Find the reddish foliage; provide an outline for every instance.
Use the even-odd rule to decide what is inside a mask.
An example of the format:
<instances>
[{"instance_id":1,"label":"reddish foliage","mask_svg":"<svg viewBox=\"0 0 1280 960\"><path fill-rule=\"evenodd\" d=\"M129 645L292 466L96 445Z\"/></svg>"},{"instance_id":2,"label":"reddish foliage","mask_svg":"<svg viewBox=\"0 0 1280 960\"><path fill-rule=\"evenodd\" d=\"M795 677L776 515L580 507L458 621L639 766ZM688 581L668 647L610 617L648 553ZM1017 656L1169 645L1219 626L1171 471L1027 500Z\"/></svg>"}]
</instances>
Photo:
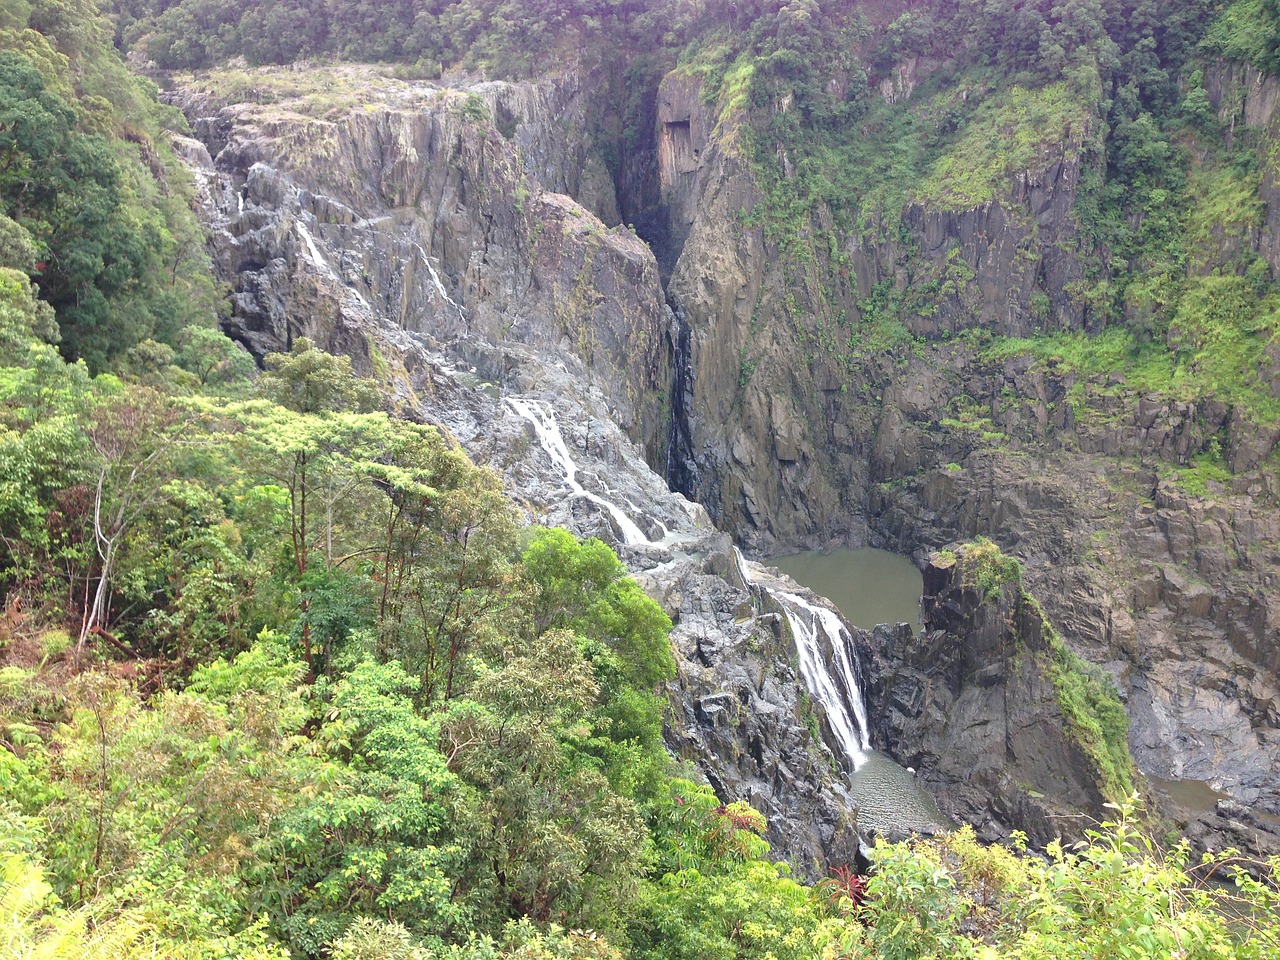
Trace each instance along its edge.
<instances>
[{"instance_id":1,"label":"reddish foliage","mask_svg":"<svg viewBox=\"0 0 1280 960\"><path fill-rule=\"evenodd\" d=\"M831 876L821 881L818 886L827 894L829 907L833 909L842 908L849 911L858 909L867 897L866 878L856 873L851 865L831 867Z\"/></svg>"}]
</instances>

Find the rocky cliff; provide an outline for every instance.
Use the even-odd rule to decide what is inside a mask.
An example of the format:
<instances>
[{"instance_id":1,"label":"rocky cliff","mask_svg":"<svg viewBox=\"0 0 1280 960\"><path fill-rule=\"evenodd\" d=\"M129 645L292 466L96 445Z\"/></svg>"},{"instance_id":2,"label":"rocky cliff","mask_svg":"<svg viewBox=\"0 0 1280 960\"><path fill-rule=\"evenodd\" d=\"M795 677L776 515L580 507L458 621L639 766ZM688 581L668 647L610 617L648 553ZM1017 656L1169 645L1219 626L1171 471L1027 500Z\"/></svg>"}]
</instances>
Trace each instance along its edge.
<instances>
[{"instance_id":1,"label":"rocky cliff","mask_svg":"<svg viewBox=\"0 0 1280 960\"><path fill-rule=\"evenodd\" d=\"M1143 390L1118 372L1089 374L1027 352L990 350L984 338L1094 328L1097 321L1079 294L1087 253L1075 219L1093 131L1071 124L1036 149L1032 165L1011 175L990 199L969 206L944 193L908 199L900 215L845 234L819 210L814 216L840 244L809 244L799 257L751 216L764 198L731 109L709 122L696 80L679 72L662 85L664 133L675 147L661 154L673 233L686 232L667 290L688 331L682 397L687 432L674 476L725 527L760 552L838 542L884 546L924 561L933 548L984 534L1025 560L1027 584L1072 647L1113 674L1133 719L1130 745L1141 768L1163 779L1203 781L1262 812L1280 813L1280 749L1276 721L1280 613L1273 599L1280 572L1280 524L1273 456L1280 435L1275 424L1222 401L1186 399ZM1274 80L1235 70L1209 83L1225 117L1273 139ZM906 329L887 342L865 311L878 298L907 296L931 290L923 309L902 313ZM1275 201L1269 159L1261 177L1266 226L1237 240L1271 256ZM1227 470L1202 483L1192 469L1201 458L1220 456ZM1210 246L1218 264L1233 256L1226 239Z\"/></svg>"},{"instance_id":2,"label":"rocky cliff","mask_svg":"<svg viewBox=\"0 0 1280 960\"><path fill-rule=\"evenodd\" d=\"M666 405L672 377L672 327L652 253L617 221L617 198L585 128L583 84L575 73L539 84L482 83L460 90L403 83L361 67L326 71L266 70L254 74L249 88L236 90L224 76L174 93L198 138L187 153L202 173L206 220L214 231L214 263L233 289L228 331L261 357L303 335L356 359L359 372L370 374L378 364L366 332L387 321L438 344L466 337L525 344L572 366L584 381L599 382L612 401L614 417L657 464L666 453Z\"/></svg>"},{"instance_id":3,"label":"rocky cliff","mask_svg":"<svg viewBox=\"0 0 1280 960\"><path fill-rule=\"evenodd\" d=\"M878 737L888 753L916 769L947 812L960 821L976 824L989 839L1005 836L1012 827L1023 829L1038 846L1057 836L1080 836L1083 828L1103 818L1105 772L1075 732L1073 720L1062 710L1060 685L1055 682L1053 629L1015 579L979 585L981 562L972 548L933 556L926 568L922 615L923 631L918 640L910 630L882 631L867 645L873 659L871 694L881 708L876 712Z\"/></svg>"},{"instance_id":4,"label":"rocky cliff","mask_svg":"<svg viewBox=\"0 0 1280 960\"><path fill-rule=\"evenodd\" d=\"M670 741L729 796L751 799L775 820L772 837L803 870L850 849L850 805L809 722L776 616L733 579L727 544L640 466L643 458L707 508L715 525L761 555L785 546L872 542L924 560L937 546L986 534L1024 560L1025 581L1071 648L1110 671L1133 719L1129 741L1140 768L1163 779L1203 781L1254 810L1280 814L1277 658L1280 612L1272 599L1280 566L1280 515L1270 458L1280 431L1226 404L1147 393L1116 375L1091 376L1026 352L992 352L978 334L1090 329L1095 320L1075 291L1084 268L1075 210L1090 128L1067 123L988 199L968 205L947 193L911 198L896 221L886 215L824 247L806 241L805 257L752 217L765 195L741 147L741 106L707 104L698 76L680 69L663 80L653 107L656 170L648 180L631 156L615 188L604 173L591 74L573 73L534 84L410 85L352 66L328 71L258 71L235 83L217 75L174 92L199 137L185 146L201 176L215 262L234 291L228 329L260 356L306 334L383 378L406 413L446 425L477 458L501 468L532 514L614 542L673 614L683 664ZM954 795L955 810L1013 827L1047 823L1046 808L1015 799L994 769L987 784L1002 806ZM548 403L584 473L571 479L509 396ZM1007 713L1058 723L1044 684L1015 670L997 684ZM923 291L929 302L886 342L874 298ZM1233 471L1191 494L1180 471L1212 448ZM917 718L898 720L893 748L906 757L939 732ZM659 190L661 225L642 228L658 255L614 218L649 205ZM1051 787L1062 804L1094 802L1083 775ZM920 654L900 641L878 661L910 668ZM989 628L964 619L936 629L953 638ZM910 99L914 76L889 92Z\"/></svg>"}]
</instances>

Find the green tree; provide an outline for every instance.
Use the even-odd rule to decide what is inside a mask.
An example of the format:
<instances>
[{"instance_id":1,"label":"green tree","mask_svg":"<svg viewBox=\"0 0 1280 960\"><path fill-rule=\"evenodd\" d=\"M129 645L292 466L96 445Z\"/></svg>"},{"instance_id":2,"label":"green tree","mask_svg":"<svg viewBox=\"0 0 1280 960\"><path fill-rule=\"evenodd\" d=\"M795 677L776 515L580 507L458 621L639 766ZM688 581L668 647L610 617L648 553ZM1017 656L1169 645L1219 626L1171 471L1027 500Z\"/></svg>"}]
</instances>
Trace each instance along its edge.
<instances>
[{"instance_id":1,"label":"green tree","mask_svg":"<svg viewBox=\"0 0 1280 960\"><path fill-rule=\"evenodd\" d=\"M279 874L284 878L276 922L281 932L297 949L313 955L339 936L353 915L383 916L419 933L439 935L466 925L471 918L466 904L455 893L456 876L473 843L468 834L470 798L438 747L437 726L417 714L411 696L417 683L398 665L364 662L335 685L328 718L317 734L317 741L340 768L332 769L329 788L310 792L303 803L282 818L278 826Z\"/></svg>"},{"instance_id":2,"label":"green tree","mask_svg":"<svg viewBox=\"0 0 1280 960\"><path fill-rule=\"evenodd\" d=\"M629 793L651 790L666 763L660 730L665 700L664 684L676 674L668 636L672 623L659 606L646 595L607 545L596 539L579 542L563 529L535 528L521 559L525 573L535 590L532 606L534 630L570 629L582 638L582 648L601 691L592 722L597 736L583 748L595 752L615 787Z\"/></svg>"},{"instance_id":3,"label":"green tree","mask_svg":"<svg viewBox=\"0 0 1280 960\"><path fill-rule=\"evenodd\" d=\"M80 627L78 650L82 651L89 635L109 626L111 587L121 547L137 521L161 499L185 445L207 442L207 435L196 430L196 416L184 413L159 394L137 386L128 392L108 397L92 411L87 433L97 461L93 486L91 527L98 561L92 575L92 592L86 601Z\"/></svg>"},{"instance_id":4,"label":"green tree","mask_svg":"<svg viewBox=\"0 0 1280 960\"><path fill-rule=\"evenodd\" d=\"M532 641L511 637L498 657L475 679L470 700L451 702L442 715L441 744L453 770L475 790L475 853L468 872L470 901L490 925L518 917L597 926L612 924L634 896L646 846L645 827L633 802L615 792L577 747L590 736L590 712L598 692L591 668L580 652L577 638L567 631L551 631Z\"/></svg>"}]
</instances>

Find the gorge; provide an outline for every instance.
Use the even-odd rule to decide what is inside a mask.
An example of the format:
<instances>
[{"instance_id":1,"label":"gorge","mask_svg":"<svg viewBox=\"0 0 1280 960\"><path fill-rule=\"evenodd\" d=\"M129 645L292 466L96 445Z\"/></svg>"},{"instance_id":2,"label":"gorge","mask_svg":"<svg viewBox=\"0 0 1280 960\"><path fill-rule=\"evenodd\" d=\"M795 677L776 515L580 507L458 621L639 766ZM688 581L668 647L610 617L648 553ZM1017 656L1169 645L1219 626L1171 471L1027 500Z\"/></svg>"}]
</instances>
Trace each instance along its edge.
<instances>
[{"instance_id":1,"label":"gorge","mask_svg":"<svg viewBox=\"0 0 1280 960\"><path fill-rule=\"evenodd\" d=\"M16 956L127 960L708 960L1275 958L1280 934L1280 0L855 0L11 0L0 16L0 939Z\"/></svg>"},{"instance_id":2,"label":"gorge","mask_svg":"<svg viewBox=\"0 0 1280 960\"><path fill-rule=\"evenodd\" d=\"M851 238L805 267L739 216L763 200L739 141L740 117L690 72L669 73L656 91L654 142L630 158L632 177L610 180L599 120L610 80L600 67L580 67L544 81L443 86L399 81L362 67L266 69L248 76L248 99L227 97L228 80L212 74L171 93L198 137L185 150L201 177L215 263L235 291L228 331L260 356L306 335L390 383L408 415L445 426L475 460L499 466L531 515L613 543L677 621L677 636L692 614L678 571L689 553L723 576L733 564L688 543L712 533L707 520L673 540L690 516L661 490L650 464L758 557L805 545L882 544L923 562L933 549L985 534L1022 558L1027 585L1074 648L1112 674L1131 717L1130 746L1140 769L1161 779L1209 782L1245 806L1275 813L1277 797L1274 554L1279 523L1267 461L1276 438L1229 405L1176 402L1024 352L992 349L964 332L980 327L1008 338L1091 323L1067 291L1085 268L1063 230L1074 230L1083 132L1045 128L1035 163L974 208L920 199L904 208L901 246ZM902 283L903 270L942 278L936 311L896 353L832 355L822 345L836 313L866 312L866 292ZM778 761L776 732L770 751L706 741L698 756L717 788L758 805L778 824L788 819L795 765ZM1219 448L1235 475L1208 498L1186 494L1175 469ZM682 670L688 728L722 723L729 690L692 684ZM1242 120L1263 137L1271 127L1263 81L1247 81ZM792 861L819 863L837 816L826 812L816 841L796 847L771 834ZM925 755L881 730L874 743L900 757ZM1016 802L999 802L998 831L1023 826ZM650 223L653 250L620 222L625 215ZM592 466L586 491L567 466L569 453ZM686 757L693 732L674 723L669 742ZM547 452L551 473L527 461L530 442ZM774 610L795 629L796 600ZM1209 89L1241 81L1223 67ZM757 682L744 711L759 719ZM548 441L550 415L568 440ZM1273 848L1264 833L1249 834L1260 852ZM1218 91L1224 118L1238 102ZM561 480L579 495L563 501Z\"/></svg>"}]
</instances>

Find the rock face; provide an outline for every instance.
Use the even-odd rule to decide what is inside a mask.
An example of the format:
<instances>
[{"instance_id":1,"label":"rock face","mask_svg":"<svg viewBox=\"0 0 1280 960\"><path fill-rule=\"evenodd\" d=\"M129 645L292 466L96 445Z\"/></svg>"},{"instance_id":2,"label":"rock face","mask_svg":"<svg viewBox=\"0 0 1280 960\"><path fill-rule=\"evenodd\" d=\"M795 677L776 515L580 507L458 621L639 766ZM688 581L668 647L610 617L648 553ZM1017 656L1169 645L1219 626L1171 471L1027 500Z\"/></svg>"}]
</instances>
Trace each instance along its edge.
<instances>
[{"instance_id":1,"label":"rock face","mask_svg":"<svg viewBox=\"0 0 1280 960\"><path fill-rule=\"evenodd\" d=\"M1280 513L1272 458L1280 426L1253 423L1223 404L1161 400L1114 378L1089 384L1047 362L985 355L967 331L1090 330L1095 322L1074 291L1083 275L1074 211L1088 129L1065 130L992 199L969 209L917 199L886 220L797 262L746 217L762 200L729 114L712 119L696 77L678 72L664 79L653 106L655 170L623 157L615 190L596 139L598 77L575 71L534 84L484 83L461 89L401 84L362 67L325 72L320 87L360 90L350 102L291 92L289 71L262 71L260 87L239 98L196 87L174 93L199 138L183 145L201 180L214 261L233 291L228 330L260 357L305 334L383 379L403 411L445 426L475 457L500 469L530 514L613 542L674 616L682 667L669 738L728 798L756 801L773 820L771 837L802 871L845 856L853 835L849 801L814 737L775 612L734 578L727 541L642 465L651 463L757 556L788 547L873 543L923 560L941 545L986 534L1023 559L1026 583L1073 649L1113 674L1132 718L1130 745L1140 768L1162 779L1204 781L1259 816L1280 815ZM1062 745L1063 780L1025 763L1025 743L983 773L991 802L960 788L932 736L959 737L903 692L922 654L890 636L880 669L894 670L895 718L882 734L900 755L926 761L954 811L1001 829L1095 802ZM1015 718L1040 741L1060 719L1041 677L1005 663L987 686L948 688L941 701L956 709ZM923 286L935 292L931 312L908 317L913 348L895 354L871 341L849 355L828 350L829 330L860 323L875 291L901 293ZM1216 104L1261 136L1274 136L1275 82L1229 70L1209 81ZM530 422L500 397L549 403L592 496L573 494ZM994 652L996 625L974 615L938 625L929 656L963 665L968 631ZM1169 477L1209 450L1219 450L1235 475L1191 497ZM1263 170L1268 227L1247 238L1277 266L1275 176ZM641 224L656 253L616 221L661 199L660 215ZM1227 842L1241 818L1216 814L1200 820L1205 842ZM887 99L908 98L917 74L909 71L883 91ZM1264 371L1280 397L1280 351ZM973 731L955 749L976 751Z\"/></svg>"},{"instance_id":2,"label":"rock face","mask_svg":"<svg viewBox=\"0 0 1280 960\"><path fill-rule=\"evenodd\" d=\"M796 652L784 618L763 592L736 577L727 552L716 554L709 571L682 581L676 590L664 591L669 610L678 623L671 637L687 669L680 671L681 696L668 730L668 742L679 757L707 768L706 757L716 757L716 769L705 769L718 794L742 796L758 809L769 811L771 836L801 876L814 880L826 875L826 866L854 864L859 840L856 812L833 754L813 734L819 725L810 721L811 706L795 666ZM726 619L735 624L734 630L722 626ZM654 583L642 574L642 582Z\"/></svg>"},{"instance_id":3,"label":"rock face","mask_svg":"<svg viewBox=\"0 0 1280 960\"><path fill-rule=\"evenodd\" d=\"M747 800L767 815L774 852L807 878L825 875L828 863L852 863L858 847L857 817L829 749L811 731L810 708L794 673L795 652L776 612L739 576L731 540L715 529L705 511L671 491L646 462L663 461L673 333L653 256L628 230L606 227L586 206L606 215L616 208L591 151L556 134L580 106L581 82L568 78L537 85L484 84L462 91L409 89L357 72L367 89L360 106L321 121L280 105L229 103L191 89L175 94L201 138L180 145L198 175L215 264L235 292L227 329L259 355L284 348L301 335L354 357L361 372L380 377L392 407L405 416L438 425L478 462L495 468L528 518L606 540L672 617L677 669L667 743L727 800Z\"/></svg>"},{"instance_id":4,"label":"rock face","mask_svg":"<svg viewBox=\"0 0 1280 960\"><path fill-rule=\"evenodd\" d=\"M327 349L352 355L365 375L378 365L363 331L386 321L439 342L466 336L532 346L602 383L626 432L658 464L667 450L666 400L672 377L672 326L653 257L646 245L623 227L605 225L592 210L616 223L618 205L600 159L584 132L582 78L568 76L534 85L483 83L464 90L405 85L351 66L333 70L332 83L362 84L368 100L347 110L332 109L319 120L312 98L260 92L262 103L226 103L214 92L183 90L173 96L212 157L189 148L203 168L205 215L213 230L212 250L219 272L233 283L233 310L226 329L258 355L287 348L296 336L308 336ZM265 90L281 76L263 71Z\"/></svg>"},{"instance_id":5,"label":"rock face","mask_svg":"<svg viewBox=\"0 0 1280 960\"><path fill-rule=\"evenodd\" d=\"M1232 63L1214 63L1205 73L1206 88L1211 101L1228 130L1228 145L1232 146L1239 126L1242 132L1259 133L1272 143L1280 139L1280 79L1265 74L1256 67ZM1257 245L1274 270L1280 270L1280 161L1273 150L1264 151L1261 171L1260 198L1265 206L1265 221Z\"/></svg>"},{"instance_id":6,"label":"rock face","mask_svg":"<svg viewBox=\"0 0 1280 960\"><path fill-rule=\"evenodd\" d=\"M1056 329L1081 330L1092 322L1080 299L1071 292L1085 277L1075 207L1089 126L1065 130L1061 142L1044 144L1033 169L1025 170L1001 196L967 210L921 200L906 203L899 220L875 219L862 231L844 235L830 226L839 248L807 250L812 270L792 263L777 241L744 221L764 201L741 149L740 118L731 111L712 126L697 78L675 72L664 81L659 92L660 174L671 236L681 238L668 290L690 327L686 360L690 370L684 401L690 438L682 489L705 505L725 528L742 531L742 538L766 553L775 544L793 546L863 515L862 491L868 476L864 445L883 386L876 358L843 356L828 344L860 321L875 291L933 290L928 312L904 316L909 335L937 339L976 329L1014 337ZM895 409L885 397L882 410Z\"/></svg>"},{"instance_id":7,"label":"rock face","mask_svg":"<svg viewBox=\"0 0 1280 960\"><path fill-rule=\"evenodd\" d=\"M871 695L880 708L875 713L877 739L898 762L914 767L946 811L960 821L976 824L988 840L1007 836L1011 829L1022 829L1037 846L1058 836L1077 837L1088 823L1080 814L1100 820L1104 813L1099 771L1087 752L1069 735L1070 725L1059 704L1059 694L1048 669L1050 650L1040 609L1026 601L1017 585L1006 585L993 600L966 581L971 566L962 550L959 555L934 556L925 570L922 634L917 638L907 629L878 636L869 645L874 661Z\"/></svg>"},{"instance_id":8,"label":"rock face","mask_svg":"<svg viewBox=\"0 0 1280 960\"><path fill-rule=\"evenodd\" d=\"M884 546L924 562L931 550L981 534L1023 559L1027 584L1074 650L1113 674L1132 717L1130 746L1141 768L1163 779L1204 781L1266 816L1280 814L1279 615L1273 598L1280 583L1280 517L1273 457L1280 431L1215 401L1171 401L1131 388L1120 375L1087 382L1049 362L987 355L964 332L978 329L1016 337L1051 330L1091 330L1097 322L1072 294L1084 273L1075 213L1088 129L1067 130L989 201L965 210L940 201L908 201L898 222L877 223L834 250L811 248L806 266L745 218L762 199L728 116L714 126L697 117L692 81L678 74L663 85L665 123L688 121L689 149L662 154L672 230L688 229L667 290L684 326L677 409L684 410L672 475L684 491L758 554L841 543ZM926 285L936 290L927 310L903 319L916 341L895 353L874 345L831 351L831 330L844 339L876 291L908 291ZM1209 78L1210 95L1237 128L1276 143L1277 81L1234 67ZM1262 178L1266 227L1243 236L1276 265L1280 202L1270 150ZM1234 474L1196 497L1180 492L1174 478L1198 457L1217 452ZM1262 371L1280 386L1280 355ZM1225 238L1215 257L1232 255Z\"/></svg>"}]
</instances>

